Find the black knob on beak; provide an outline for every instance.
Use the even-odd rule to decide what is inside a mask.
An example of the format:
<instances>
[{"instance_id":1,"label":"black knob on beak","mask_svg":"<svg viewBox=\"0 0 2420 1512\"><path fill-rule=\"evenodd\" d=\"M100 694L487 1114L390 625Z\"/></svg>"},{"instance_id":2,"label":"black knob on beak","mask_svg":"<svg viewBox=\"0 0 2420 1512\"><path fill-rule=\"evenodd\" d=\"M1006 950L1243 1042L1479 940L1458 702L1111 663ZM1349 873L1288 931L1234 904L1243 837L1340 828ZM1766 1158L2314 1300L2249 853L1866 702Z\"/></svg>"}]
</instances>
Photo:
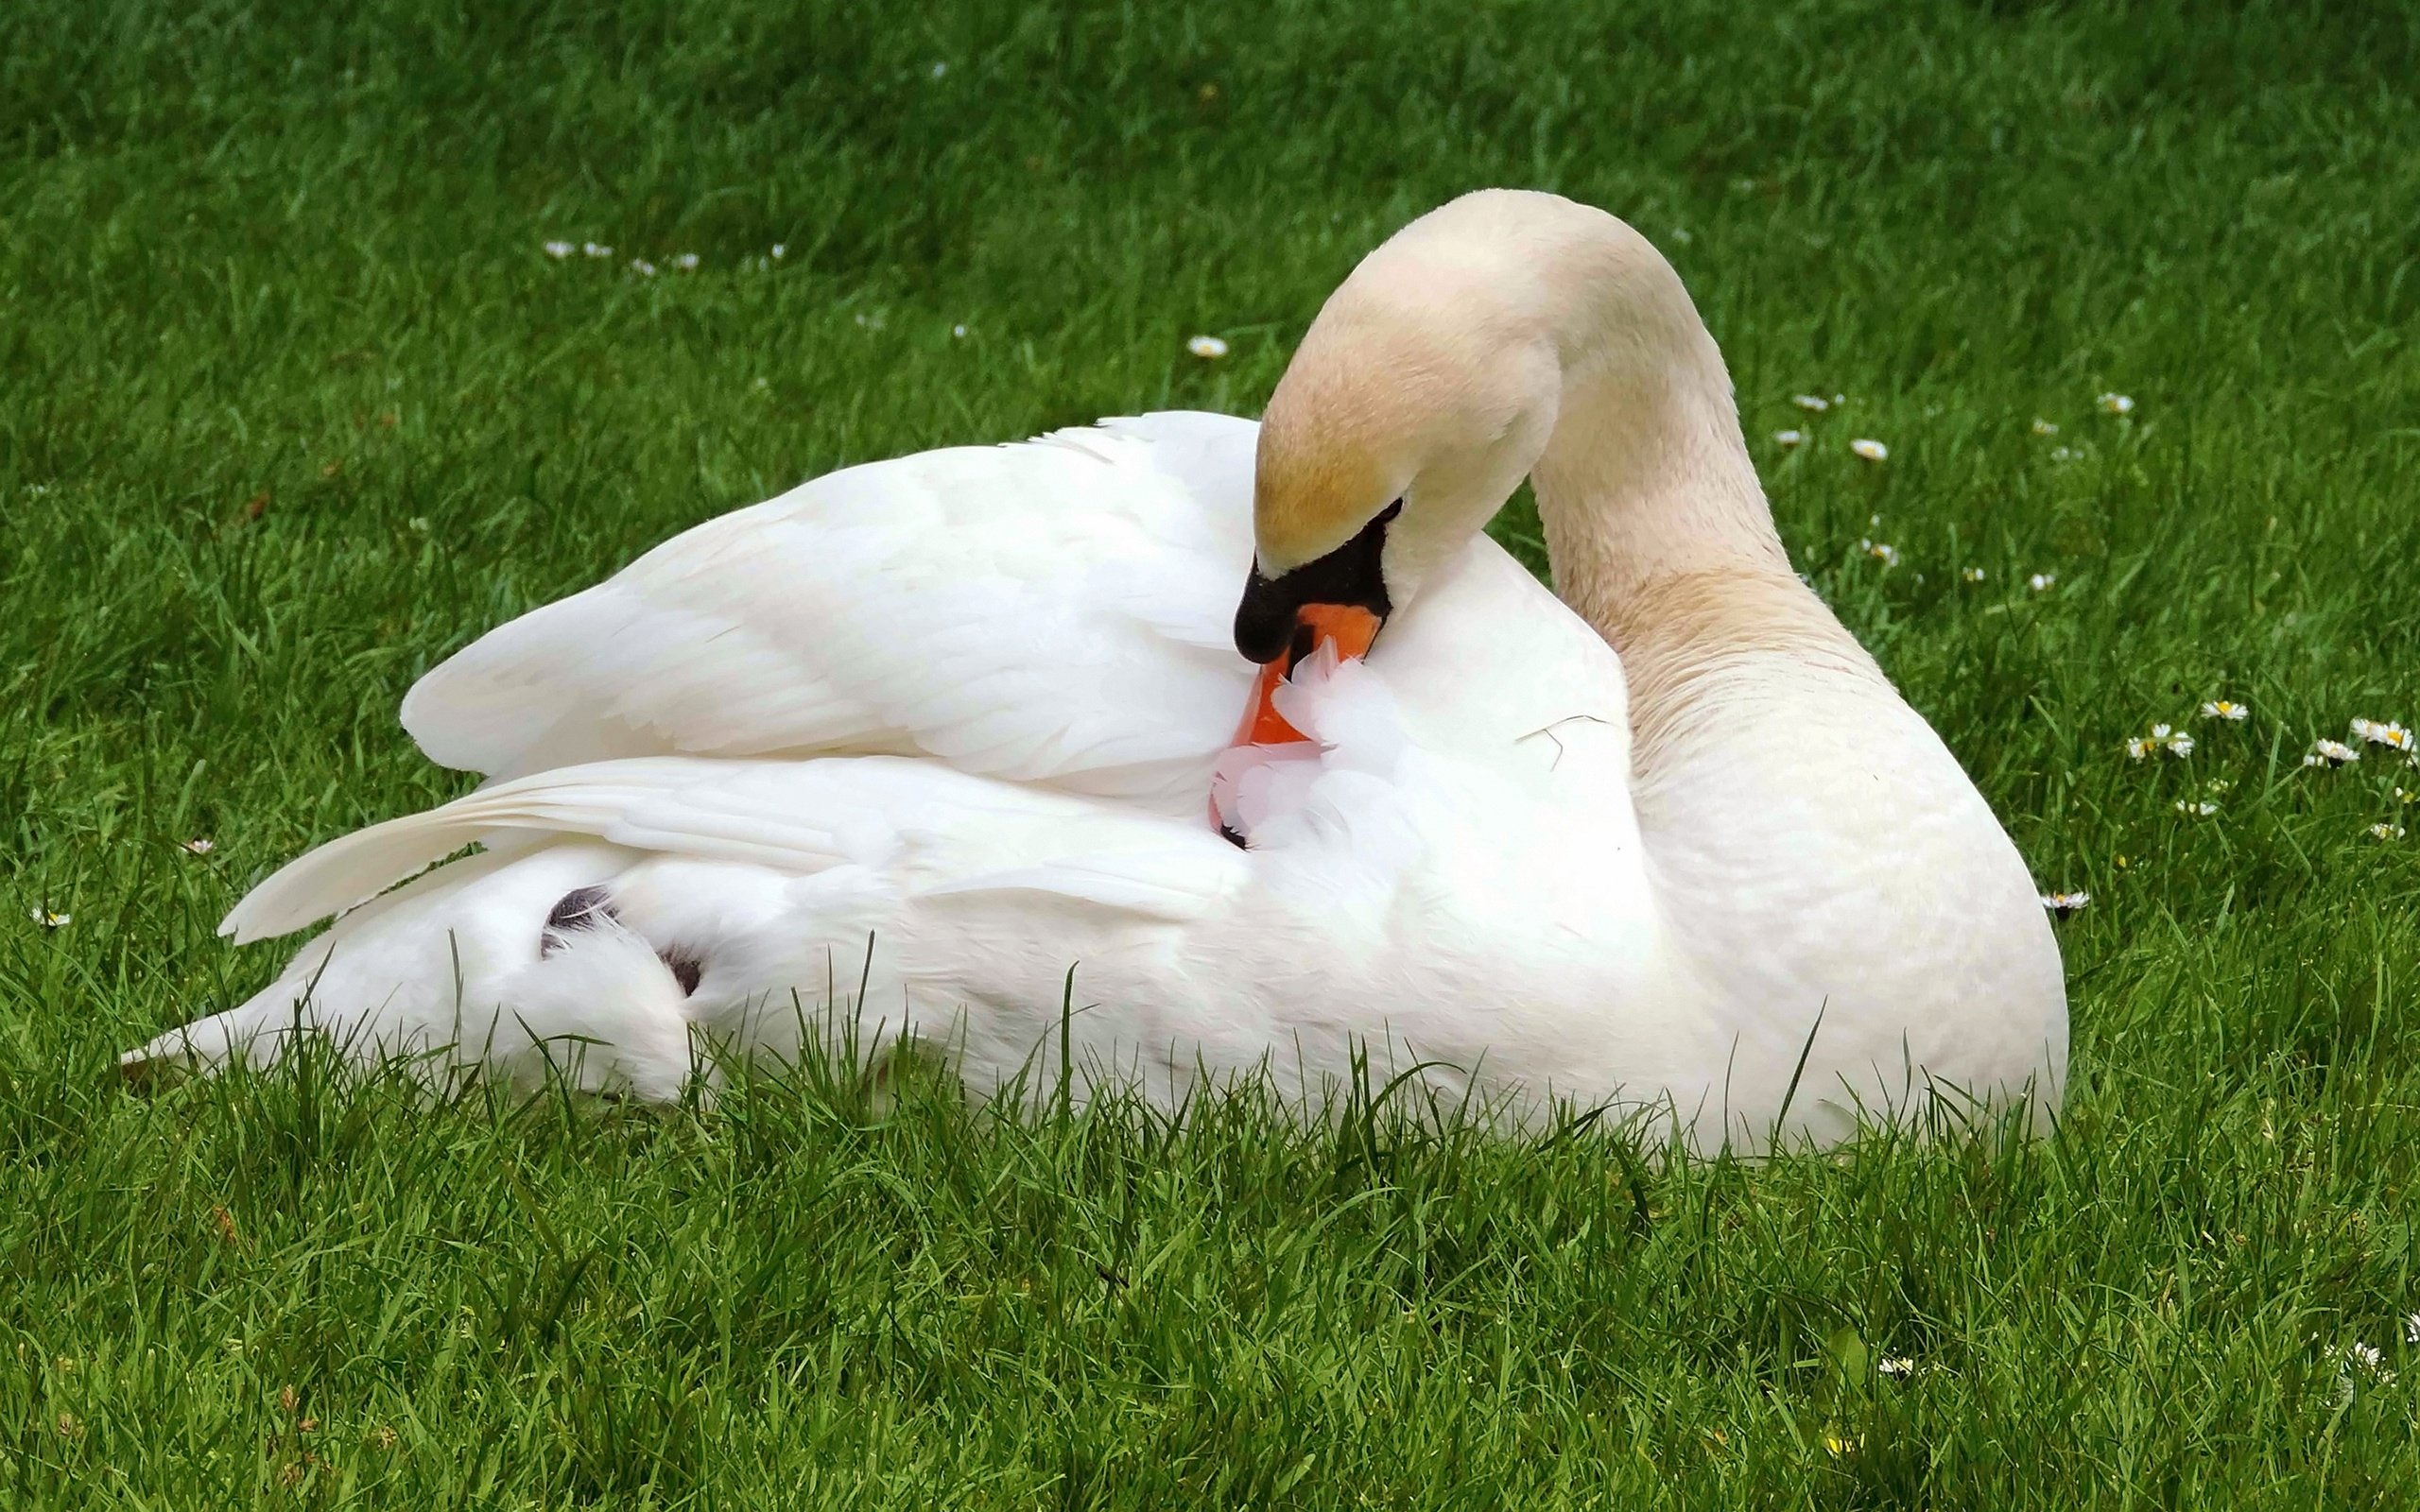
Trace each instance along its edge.
<instances>
[{"instance_id":1,"label":"black knob on beak","mask_svg":"<svg viewBox=\"0 0 2420 1512\"><path fill-rule=\"evenodd\" d=\"M1392 608L1381 567L1386 528L1402 512L1400 499L1384 508L1347 542L1323 556L1272 578L1264 575L1256 562L1248 579L1235 620L1235 641L1239 653L1255 663L1266 664L1285 656L1295 640L1298 611L1305 605L1325 604L1364 608L1383 622Z\"/></svg>"}]
</instances>

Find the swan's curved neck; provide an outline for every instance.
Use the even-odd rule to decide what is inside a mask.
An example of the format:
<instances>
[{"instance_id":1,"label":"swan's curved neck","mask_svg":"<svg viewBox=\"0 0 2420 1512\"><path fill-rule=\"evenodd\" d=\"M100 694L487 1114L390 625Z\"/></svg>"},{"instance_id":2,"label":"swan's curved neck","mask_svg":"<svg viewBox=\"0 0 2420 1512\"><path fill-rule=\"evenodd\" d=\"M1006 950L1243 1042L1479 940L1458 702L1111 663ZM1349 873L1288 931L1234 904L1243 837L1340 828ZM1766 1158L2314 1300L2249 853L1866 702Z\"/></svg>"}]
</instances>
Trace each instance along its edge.
<instances>
[{"instance_id":1,"label":"swan's curved neck","mask_svg":"<svg viewBox=\"0 0 2420 1512\"><path fill-rule=\"evenodd\" d=\"M1726 670L1788 658L1790 678L1808 668L1831 668L1864 682L1881 678L1870 658L1792 571L1744 443L1727 369L1676 274L1642 237L1616 222L1617 232L1592 238L1542 264L1548 307L1564 312L1555 338L1564 362L1562 395L1554 429L1531 473L1558 593L1621 653L1630 685L1636 758L1645 773Z\"/></svg>"},{"instance_id":2,"label":"swan's curved neck","mask_svg":"<svg viewBox=\"0 0 2420 1512\"><path fill-rule=\"evenodd\" d=\"M1556 340L1564 365L1557 422L1532 476L1559 593L1619 647L1630 627L1625 607L1654 580L1709 572L1789 575L1790 569L1743 440L1726 366L1676 274L1642 238L1621 226L1618 234L1593 240L1543 267L1551 304L1566 313Z\"/></svg>"}]
</instances>

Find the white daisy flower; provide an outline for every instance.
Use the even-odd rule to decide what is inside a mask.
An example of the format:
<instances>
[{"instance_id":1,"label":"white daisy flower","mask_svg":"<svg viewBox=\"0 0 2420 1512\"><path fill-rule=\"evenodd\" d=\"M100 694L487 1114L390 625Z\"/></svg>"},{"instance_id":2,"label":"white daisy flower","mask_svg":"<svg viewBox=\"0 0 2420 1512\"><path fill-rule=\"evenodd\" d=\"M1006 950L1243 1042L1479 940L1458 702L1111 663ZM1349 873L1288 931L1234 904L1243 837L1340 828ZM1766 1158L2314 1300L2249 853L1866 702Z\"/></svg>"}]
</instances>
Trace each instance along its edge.
<instances>
[{"instance_id":1,"label":"white daisy flower","mask_svg":"<svg viewBox=\"0 0 2420 1512\"><path fill-rule=\"evenodd\" d=\"M1862 539L1858 545L1865 555L1882 562L1887 567L1896 567L1900 561L1900 554L1894 545Z\"/></svg>"},{"instance_id":2,"label":"white daisy flower","mask_svg":"<svg viewBox=\"0 0 2420 1512\"><path fill-rule=\"evenodd\" d=\"M657 271L655 265L642 258L632 260L629 265L630 269L645 277L654 277Z\"/></svg>"},{"instance_id":3,"label":"white daisy flower","mask_svg":"<svg viewBox=\"0 0 2420 1512\"><path fill-rule=\"evenodd\" d=\"M1984 569L1979 566L1969 566L1962 569L1961 574L1962 580L1972 583L1985 581L1986 573Z\"/></svg>"},{"instance_id":4,"label":"white daisy flower","mask_svg":"<svg viewBox=\"0 0 2420 1512\"><path fill-rule=\"evenodd\" d=\"M2241 722L2248 718L2249 711L2248 706L2238 702L2222 698L2203 702L2200 712L2204 717L2219 719L2230 722Z\"/></svg>"},{"instance_id":5,"label":"white daisy flower","mask_svg":"<svg viewBox=\"0 0 2420 1512\"><path fill-rule=\"evenodd\" d=\"M2383 1366L2381 1350L2363 1343L2357 1342L2331 1352L2336 1364L2335 1400L2339 1406L2348 1405L2356 1397L2359 1383L2358 1377L2363 1375L2378 1384L2393 1384L2395 1373Z\"/></svg>"},{"instance_id":6,"label":"white daisy flower","mask_svg":"<svg viewBox=\"0 0 2420 1512\"><path fill-rule=\"evenodd\" d=\"M1911 1375L1915 1368L1915 1362L1910 1357L1885 1355L1877 1363L1877 1370L1886 1376L1904 1377Z\"/></svg>"},{"instance_id":7,"label":"white daisy flower","mask_svg":"<svg viewBox=\"0 0 2420 1512\"><path fill-rule=\"evenodd\" d=\"M2404 1332L2405 1339L2408 1344L2420 1345L2420 1311L2406 1315L2404 1322Z\"/></svg>"},{"instance_id":8,"label":"white daisy flower","mask_svg":"<svg viewBox=\"0 0 2420 1512\"><path fill-rule=\"evenodd\" d=\"M594 259L607 259L613 257L614 249L611 246L591 242L582 244L581 252L587 257Z\"/></svg>"},{"instance_id":9,"label":"white daisy flower","mask_svg":"<svg viewBox=\"0 0 2420 1512\"><path fill-rule=\"evenodd\" d=\"M2179 758L2189 756L2197 744L2190 734L2163 722L2154 724L2148 735L2129 738L2126 747L2129 755L2135 760L2143 760L2155 750L2163 749Z\"/></svg>"},{"instance_id":10,"label":"white daisy flower","mask_svg":"<svg viewBox=\"0 0 2420 1512\"><path fill-rule=\"evenodd\" d=\"M2028 587L2035 593L2047 592L2057 583L2056 574L2043 573L2034 573L2028 577Z\"/></svg>"},{"instance_id":11,"label":"white daisy flower","mask_svg":"<svg viewBox=\"0 0 2420 1512\"><path fill-rule=\"evenodd\" d=\"M543 249L547 256L556 260L562 260L570 256L577 249L571 242L560 240L548 240L543 244Z\"/></svg>"},{"instance_id":12,"label":"white daisy flower","mask_svg":"<svg viewBox=\"0 0 2420 1512\"><path fill-rule=\"evenodd\" d=\"M1802 431L1795 429L1786 429L1773 432L1772 440L1784 447L1795 447L1804 443L1806 437Z\"/></svg>"},{"instance_id":13,"label":"white daisy flower","mask_svg":"<svg viewBox=\"0 0 2420 1512\"><path fill-rule=\"evenodd\" d=\"M1792 396L1791 403L1803 410L1812 413L1822 413L1831 408L1831 402L1819 395L1801 393Z\"/></svg>"},{"instance_id":14,"label":"white daisy flower","mask_svg":"<svg viewBox=\"0 0 2420 1512\"><path fill-rule=\"evenodd\" d=\"M2370 825L2367 832L2374 839L2381 841L2390 841L2401 839L2406 835L2405 826L2382 822Z\"/></svg>"},{"instance_id":15,"label":"white daisy flower","mask_svg":"<svg viewBox=\"0 0 2420 1512\"><path fill-rule=\"evenodd\" d=\"M1850 449L1857 456L1870 462L1881 462L1887 459L1889 453L1887 446L1877 439L1861 438L1851 440Z\"/></svg>"},{"instance_id":16,"label":"white daisy flower","mask_svg":"<svg viewBox=\"0 0 2420 1512\"><path fill-rule=\"evenodd\" d=\"M1204 360L1215 360L1226 356L1230 350L1229 343L1220 337L1206 334L1194 335L1185 343L1186 349L1192 355Z\"/></svg>"},{"instance_id":17,"label":"white daisy flower","mask_svg":"<svg viewBox=\"0 0 2420 1512\"><path fill-rule=\"evenodd\" d=\"M968 326L962 323L952 325L951 332L953 338L963 339L968 334Z\"/></svg>"},{"instance_id":18,"label":"white daisy flower","mask_svg":"<svg viewBox=\"0 0 2420 1512\"><path fill-rule=\"evenodd\" d=\"M2050 437L2058 434L2060 427L2055 423L2044 419L2037 418L2031 423L2031 434L2042 437Z\"/></svg>"},{"instance_id":19,"label":"white daisy flower","mask_svg":"<svg viewBox=\"0 0 2420 1512\"><path fill-rule=\"evenodd\" d=\"M2114 392L2106 392L2097 397L2096 404L2103 412L2113 415L2121 416L2131 413L2135 407L2135 402L2130 396Z\"/></svg>"},{"instance_id":20,"label":"white daisy flower","mask_svg":"<svg viewBox=\"0 0 2420 1512\"><path fill-rule=\"evenodd\" d=\"M2063 445L2052 449L2048 455L2053 462L2063 463L2072 461L2078 458L2081 454L2077 449Z\"/></svg>"},{"instance_id":21,"label":"white daisy flower","mask_svg":"<svg viewBox=\"0 0 2420 1512\"><path fill-rule=\"evenodd\" d=\"M2205 817L2219 813L2219 806L2216 802L2205 800L2196 801L2178 799L2172 806L2180 814Z\"/></svg>"},{"instance_id":22,"label":"white daisy flower","mask_svg":"<svg viewBox=\"0 0 2420 1512\"><path fill-rule=\"evenodd\" d=\"M2355 737L2408 752L2414 748L2414 738L2411 731L2397 722L2370 720L2358 718L2351 722L2351 732Z\"/></svg>"},{"instance_id":23,"label":"white daisy flower","mask_svg":"<svg viewBox=\"0 0 2420 1512\"><path fill-rule=\"evenodd\" d=\"M2316 741L2304 759L2304 766L2341 766L2360 760L2361 753L2355 747L2334 740L2321 739Z\"/></svg>"},{"instance_id":24,"label":"white daisy flower","mask_svg":"<svg viewBox=\"0 0 2420 1512\"><path fill-rule=\"evenodd\" d=\"M770 249L770 255L773 260L780 261L786 257L786 244L775 243Z\"/></svg>"},{"instance_id":25,"label":"white daisy flower","mask_svg":"<svg viewBox=\"0 0 2420 1512\"><path fill-rule=\"evenodd\" d=\"M191 854L201 855L209 853L215 850L215 841L208 837L196 837L181 843L181 849Z\"/></svg>"},{"instance_id":26,"label":"white daisy flower","mask_svg":"<svg viewBox=\"0 0 2420 1512\"><path fill-rule=\"evenodd\" d=\"M700 266L700 256L693 252L687 252L676 256L672 261L672 266L683 271L694 271Z\"/></svg>"},{"instance_id":27,"label":"white daisy flower","mask_svg":"<svg viewBox=\"0 0 2420 1512\"><path fill-rule=\"evenodd\" d=\"M2090 893L2079 890L2070 892L2057 892L2042 894L2040 901L2045 908L2054 915L2062 917L2073 915L2086 906L2090 901Z\"/></svg>"},{"instance_id":28,"label":"white daisy flower","mask_svg":"<svg viewBox=\"0 0 2420 1512\"><path fill-rule=\"evenodd\" d=\"M64 913L52 912L39 907L31 910L29 916L34 922L46 930L57 930L68 926L72 921L72 916Z\"/></svg>"}]
</instances>

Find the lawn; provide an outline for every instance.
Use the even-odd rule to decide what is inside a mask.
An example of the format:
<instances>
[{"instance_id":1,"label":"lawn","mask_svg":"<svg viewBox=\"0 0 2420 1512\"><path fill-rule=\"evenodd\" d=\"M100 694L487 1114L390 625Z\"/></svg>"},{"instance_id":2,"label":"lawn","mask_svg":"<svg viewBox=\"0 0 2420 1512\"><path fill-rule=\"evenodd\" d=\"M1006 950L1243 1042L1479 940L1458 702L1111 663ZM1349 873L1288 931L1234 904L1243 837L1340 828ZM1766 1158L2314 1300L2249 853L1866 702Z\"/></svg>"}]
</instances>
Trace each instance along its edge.
<instances>
[{"instance_id":1,"label":"lawn","mask_svg":"<svg viewBox=\"0 0 2420 1512\"><path fill-rule=\"evenodd\" d=\"M1604 18L1573 5L903 6L96 0L0 17L0 1500L9 1504L1179 1506L2361 1507L2408 1503L2420 1478L2420 772L2382 744L2343 768L2304 763L2356 716L2420 724L2420 40L2394 8L1678 3ZM1674 259L1730 358L1752 445L1796 560L1969 765L2048 889L2091 894L2063 928L2076 1038L2065 1127L2047 1144L1879 1138L1839 1158L1681 1163L1584 1125L1517 1141L1368 1107L1305 1132L1243 1096L1168 1125L1129 1108L1003 1122L915 1077L889 1106L806 1073L681 1111L478 1098L436 1110L320 1067L138 1099L112 1074L115 1051L266 981L285 947L224 948L212 926L252 880L308 844L467 787L417 757L393 714L414 677L492 623L588 583L674 530L843 463L1162 406L1256 411L1326 290L1415 212L1486 182L1555 188L1626 215ZM2191 733L2190 755L2126 752L2159 721Z\"/></svg>"}]
</instances>

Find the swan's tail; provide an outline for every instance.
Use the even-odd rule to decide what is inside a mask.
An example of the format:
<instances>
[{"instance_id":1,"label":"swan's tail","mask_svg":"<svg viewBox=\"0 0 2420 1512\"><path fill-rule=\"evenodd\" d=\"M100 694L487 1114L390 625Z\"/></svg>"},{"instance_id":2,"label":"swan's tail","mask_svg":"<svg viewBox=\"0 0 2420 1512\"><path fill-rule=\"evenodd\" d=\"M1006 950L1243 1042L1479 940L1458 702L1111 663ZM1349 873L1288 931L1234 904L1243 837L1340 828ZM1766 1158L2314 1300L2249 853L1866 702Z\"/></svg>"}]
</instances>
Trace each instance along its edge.
<instances>
[{"instance_id":1,"label":"swan's tail","mask_svg":"<svg viewBox=\"0 0 2420 1512\"><path fill-rule=\"evenodd\" d=\"M869 1055L903 1029L908 999L956 1006L985 994L1057 1020L1069 960L1171 960L1173 934L1211 916L1248 876L1244 855L1208 831L1081 798L965 775L928 761L859 756L797 763L637 758L537 774L340 838L287 865L236 906L221 931L248 940L302 926L475 840L492 846L353 907L253 1000L165 1035L125 1057L130 1069L274 1061L301 1030L325 1036L354 1061L414 1055L438 1067L503 1067L518 1078L560 1068L567 1043L587 1059L575 1085L620 1087L648 1097L677 1096L690 1072L692 1025L731 1045L787 1058L806 1033L879 1002L883 1031L858 1047ZM1019 1043L1041 1032L1020 1020Z\"/></svg>"},{"instance_id":2,"label":"swan's tail","mask_svg":"<svg viewBox=\"0 0 2420 1512\"><path fill-rule=\"evenodd\" d=\"M629 865L630 852L609 846L561 842L518 854L482 854L441 868L359 909L304 947L274 982L242 1005L173 1029L122 1057L121 1069L136 1080L181 1072L213 1074L239 1061L260 1068L276 1063L306 1035L323 1036L346 1059L361 1065L399 1059L441 1085L475 1065L527 1084L559 1074L574 1087L665 1100L680 1095L693 1062L681 967L618 923L602 902L605 883Z\"/></svg>"}]
</instances>

